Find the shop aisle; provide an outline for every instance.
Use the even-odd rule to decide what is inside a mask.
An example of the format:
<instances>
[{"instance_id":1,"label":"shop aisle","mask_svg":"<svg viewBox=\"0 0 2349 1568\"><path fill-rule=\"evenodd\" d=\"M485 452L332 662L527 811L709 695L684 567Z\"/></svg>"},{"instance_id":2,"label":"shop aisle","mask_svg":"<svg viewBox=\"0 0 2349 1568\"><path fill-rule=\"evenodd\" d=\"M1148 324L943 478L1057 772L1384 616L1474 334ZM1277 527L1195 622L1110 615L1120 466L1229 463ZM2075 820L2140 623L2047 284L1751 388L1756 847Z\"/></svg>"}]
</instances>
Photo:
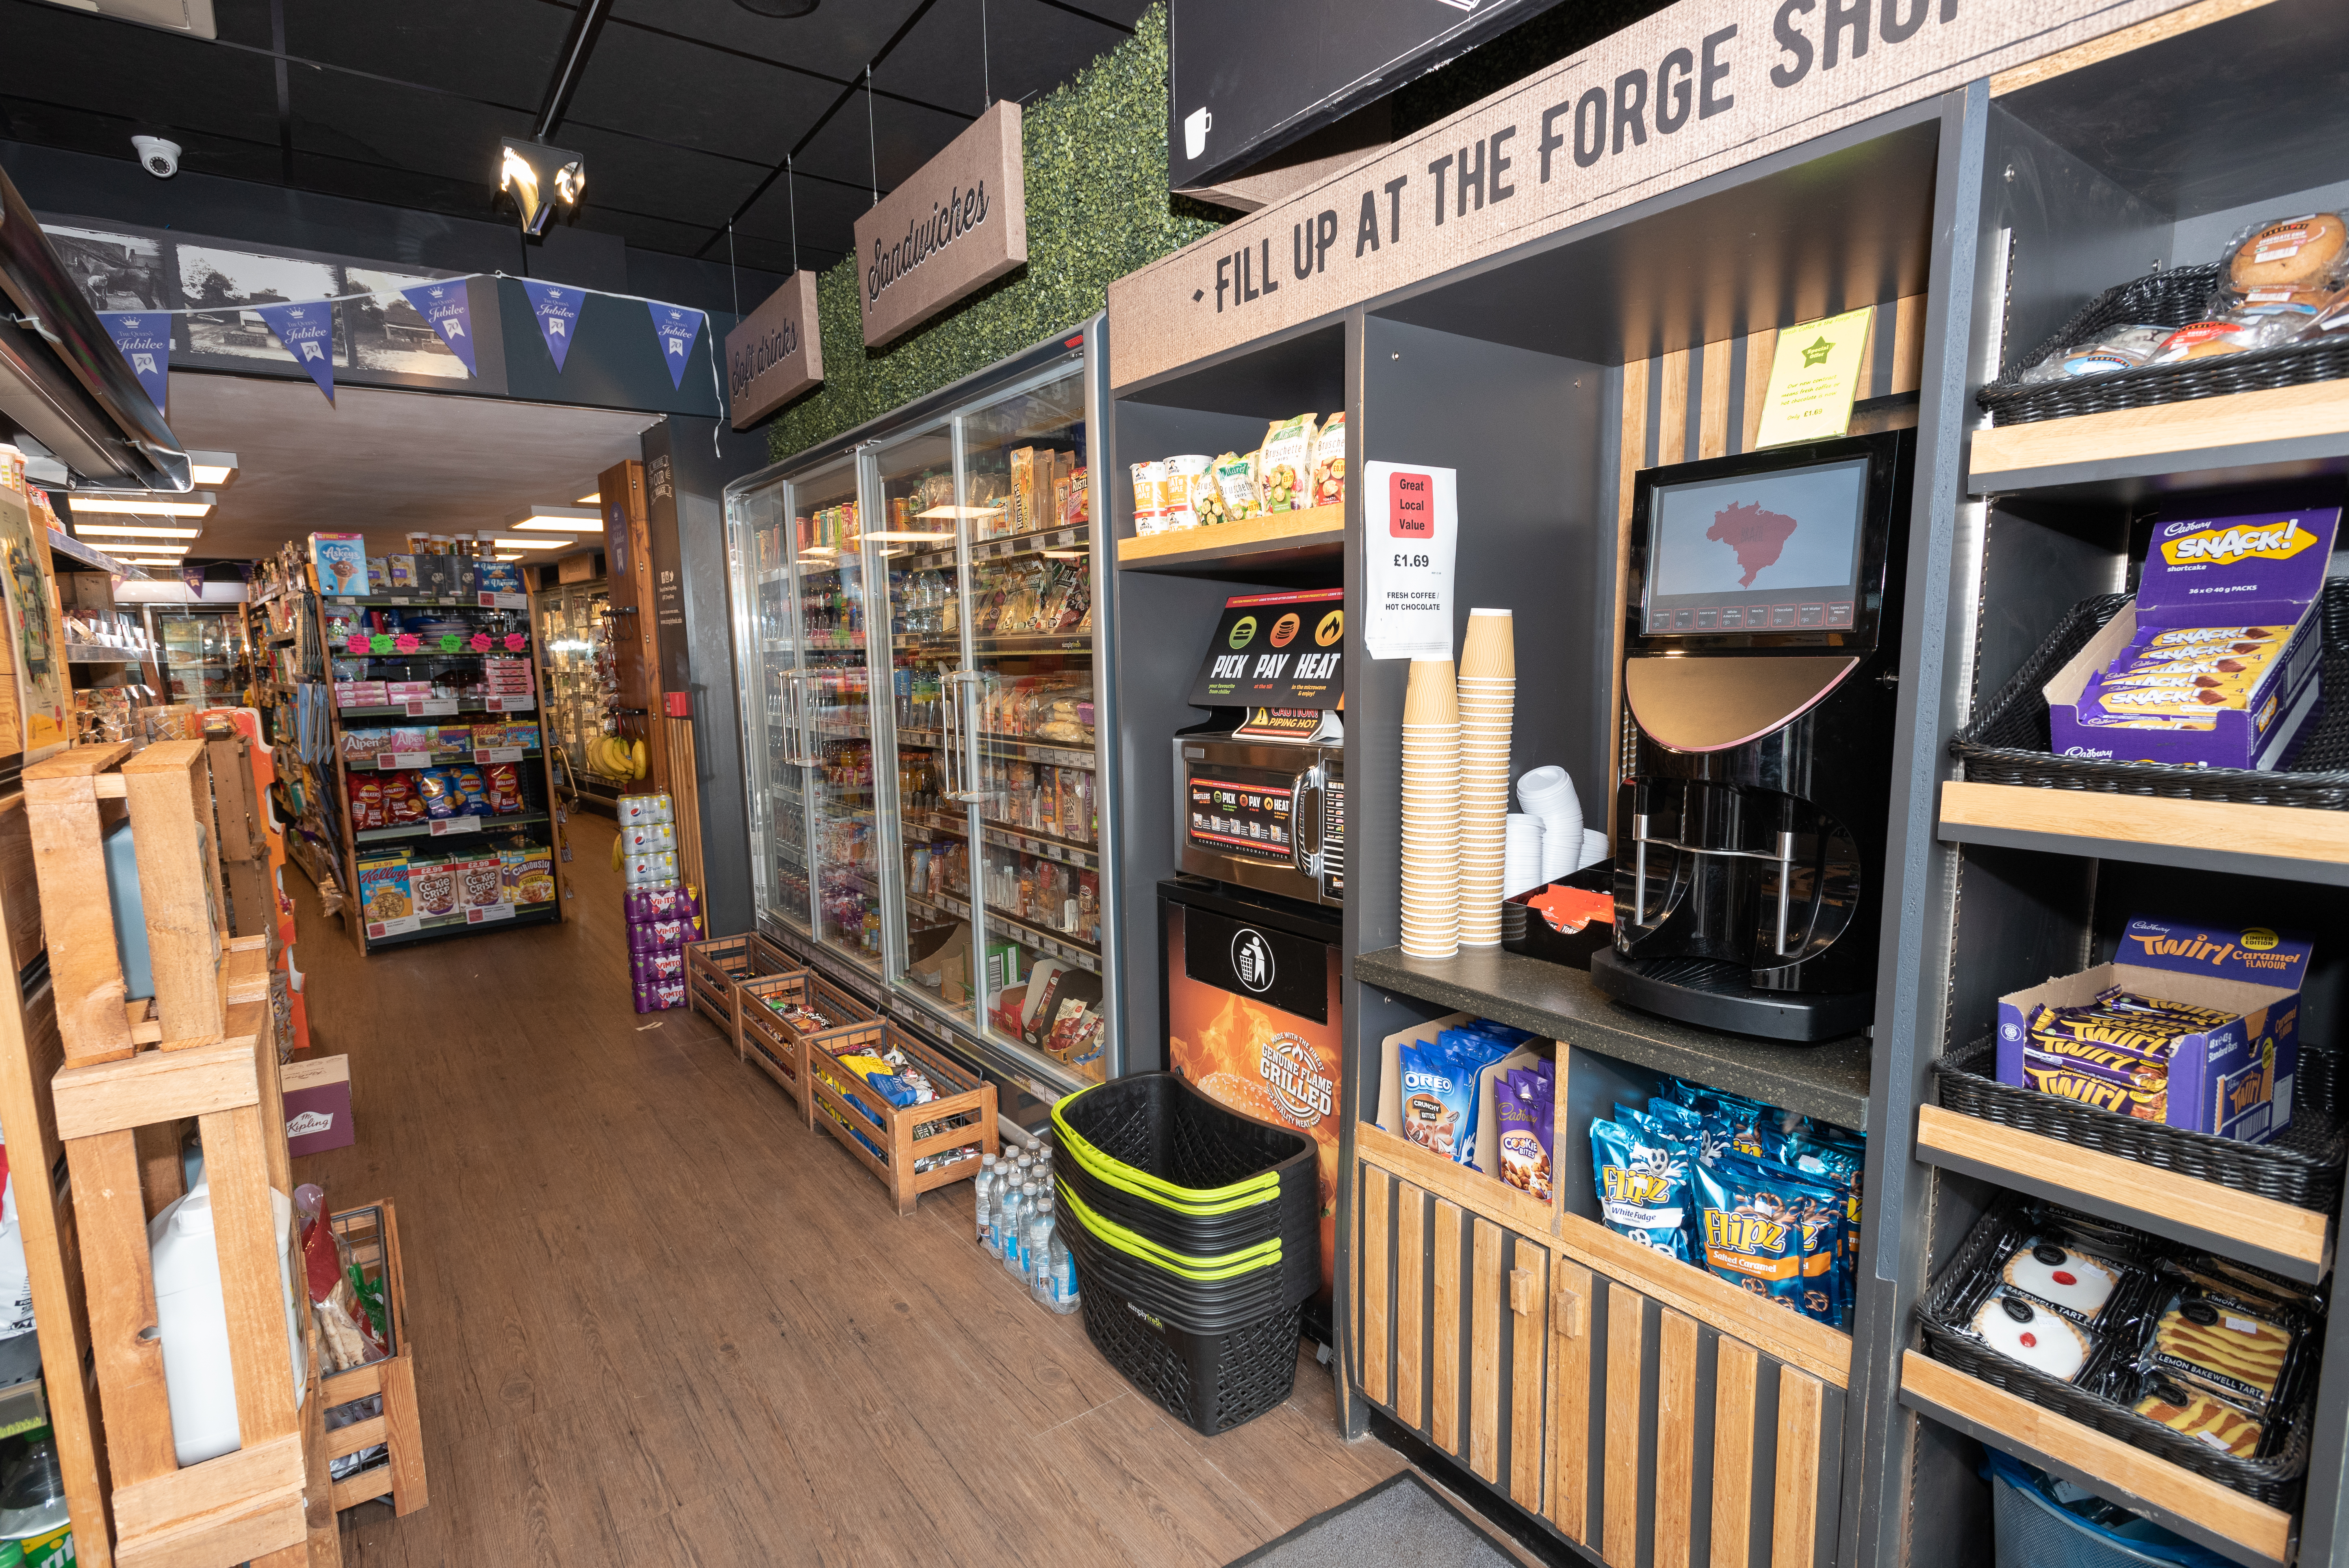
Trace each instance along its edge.
<instances>
[{"instance_id":1,"label":"shop aisle","mask_svg":"<svg viewBox=\"0 0 2349 1568\"><path fill-rule=\"evenodd\" d=\"M968 1188L930 1197L901 1222L874 1181L695 1013L633 1013L608 822L574 819L571 922L362 958L295 875L315 1044L350 1055L357 1145L296 1161L296 1179L321 1182L337 1207L388 1197L398 1205L423 1415L431 1502L405 1520L373 1503L344 1514L347 1558L357 1568L506 1563L589 1564L1221 1564L1371 1486L1403 1463L1390 1449L1336 1438L1328 1374L1307 1358L1289 1405L1213 1441L1182 1429L1130 1388L1089 1346L1079 1319L1045 1314L971 1240Z\"/></svg>"}]
</instances>

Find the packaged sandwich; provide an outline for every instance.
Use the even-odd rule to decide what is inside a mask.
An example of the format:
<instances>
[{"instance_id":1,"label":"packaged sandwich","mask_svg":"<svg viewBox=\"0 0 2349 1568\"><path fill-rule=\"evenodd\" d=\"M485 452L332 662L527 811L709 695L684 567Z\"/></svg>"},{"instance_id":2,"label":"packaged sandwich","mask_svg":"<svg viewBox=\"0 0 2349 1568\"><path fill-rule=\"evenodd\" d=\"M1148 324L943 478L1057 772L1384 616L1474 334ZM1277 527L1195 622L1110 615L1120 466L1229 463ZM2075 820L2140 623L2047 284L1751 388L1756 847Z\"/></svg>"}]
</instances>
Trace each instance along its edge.
<instances>
[{"instance_id":1,"label":"packaged sandwich","mask_svg":"<svg viewBox=\"0 0 2349 1568\"><path fill-rule=\"evenodd\" d=\"M1314 439L1317 416L1309 413L1271 424L1258 456L1257 488L1265 513L1277 513L1299 510L1310 504L1308 489L1314 454Z\"/></svg>"},{"instance_id":2,"label":"packaged sandwich","mask_svg":"<svg viewBox=\"0 0 2349 1568\"><path fill-rule=\"evenodd\" d=\"M2165 326L2138 324L2127 324L2111 327L2082 342L2061 350L2023 373L2019 379L2025 384L2062 380L2102 375L2137 367L2147 363L2172 329Z\"/></svg>"}]
</instances>

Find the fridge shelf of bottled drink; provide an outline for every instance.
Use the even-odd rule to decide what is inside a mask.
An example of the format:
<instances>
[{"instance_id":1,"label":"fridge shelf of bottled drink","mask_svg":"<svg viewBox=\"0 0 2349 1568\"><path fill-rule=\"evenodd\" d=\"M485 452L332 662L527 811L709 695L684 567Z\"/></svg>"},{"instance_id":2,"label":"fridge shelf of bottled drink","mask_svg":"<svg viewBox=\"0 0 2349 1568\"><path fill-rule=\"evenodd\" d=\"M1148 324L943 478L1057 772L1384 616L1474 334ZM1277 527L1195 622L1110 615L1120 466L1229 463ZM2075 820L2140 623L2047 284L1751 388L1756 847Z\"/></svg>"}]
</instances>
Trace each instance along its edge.
<instances>
[{"instance_id":1,"label":"fridge shelf of bottled drink","mask_svg":"<svg viewBox=\"0 0 2349 1568\"><path fill-rule=\"evenodd\" d=\"M1071 1088L1116 1072L1114 933L1105 923L1114 871L1100 853L1111 795L1102 789L1110 689L1091 487L1100 392L1091 327L1074 350L1057 341L887 420L729 487L728 512L740 655L756 896L763 927L879 995L887 993L1034 1085Z\"/></svg>"}]
</instances>

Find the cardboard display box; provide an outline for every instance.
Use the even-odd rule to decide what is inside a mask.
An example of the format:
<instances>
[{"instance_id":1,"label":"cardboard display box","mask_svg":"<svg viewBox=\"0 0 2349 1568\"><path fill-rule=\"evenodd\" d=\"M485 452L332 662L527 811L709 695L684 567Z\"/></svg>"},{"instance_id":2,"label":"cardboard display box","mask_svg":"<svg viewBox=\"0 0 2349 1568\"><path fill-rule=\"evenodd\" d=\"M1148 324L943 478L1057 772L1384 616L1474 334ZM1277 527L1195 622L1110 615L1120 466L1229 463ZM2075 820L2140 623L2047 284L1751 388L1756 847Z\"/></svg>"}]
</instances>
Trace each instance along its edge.
<instances>
[{"instance_id":1,"label":"cardboard display box","mask_svg":"<svg viewBox=\"0 0 2349 1568\"><path fill-rule=\"evenodd\" d=\"M2341 513L2335 507L2213 519L2163 519L2155 524L2135 603L2118 614L2042 688L2049 706L2052 748L2057 756L2274 770L2289 765L2320 709L2323 640L2316 609ZM2290 628L2283 650L2266 666L2240 706L2212 709L2208 728L2127 728L2095 723L2092 682L2147 628Z\"/></svg>"},{"instance_id":2,"label":"cardboard display box","mask_svg":"<svg viewBox=\"0 0 2349 1568\"><path fill-rule=\"evenodd\" d=\"M289 1154L297 1157L350 1146L356 1141L347 1056L336 1056L288 1062L282 1069L281 1079Z\"/></svg>"},{"instance_id":3,"label":"cardboard display box","mask_svg":"<svg viewBox=\"0 0 2349 1568\"><path fill-rule=\"evenodd\" d=\"M2044 1090L2163 1125L2252 1142L2268 1142L2292 1124L2300 995L2313 944L2264 928L2223 928L2138 916L2128 923L2116 961L2002 996L1998 1005L1998 1077L2001 1082ZM2173 1039L2168 1048L2166 1081L2158 1089L2134 1088L2088 1066L2062 1071L2031 1058L2028 1024L2034 1007L2080 1006L2116 987L2144 996L2224 1010L2235 1016L2226 1024Z\"/></svg>"}]
</instances>

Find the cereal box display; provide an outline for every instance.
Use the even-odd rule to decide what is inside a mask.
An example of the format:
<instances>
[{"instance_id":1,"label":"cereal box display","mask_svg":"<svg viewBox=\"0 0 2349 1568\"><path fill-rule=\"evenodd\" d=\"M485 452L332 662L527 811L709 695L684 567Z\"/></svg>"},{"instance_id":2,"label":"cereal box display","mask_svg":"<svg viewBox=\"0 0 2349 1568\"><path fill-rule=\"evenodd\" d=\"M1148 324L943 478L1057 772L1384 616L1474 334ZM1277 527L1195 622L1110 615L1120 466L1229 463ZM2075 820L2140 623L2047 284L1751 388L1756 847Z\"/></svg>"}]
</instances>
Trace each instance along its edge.
<instances>
[{"instance_id":1,"label":"cereal box display","mask_svg":"<svg viewBox=\"0 0 2349 1568\"><path fill-rule=\"evenodd\" d=\"M370 575L363 534L315 532L308 536L311 563L316 573L319 593L326 596L358 597L369 594Z\"/></svg>"},{"instance_id":2,"label":"cereal box display","mask_svg":"<svg viewBox=\"0 0 2349 1568\"><path fill-rule=\"evenodd\" d=\"M556 894L553 865L553 851L551 846L539 845L501 851L502 877L507 903L518 906L554 903Z\"/></svg>"},{"instance_id":3,"label":"cereal box display","mask_svg":"<svg viewBox=\"0 0 2349 1568\"><path fill-rule=\"evenodd\" d=\"M413 928L416 913L409 855L405 850L363 857L357 863L359 901L370 936L385 935Z\"/></svg>"}]
</instances>

